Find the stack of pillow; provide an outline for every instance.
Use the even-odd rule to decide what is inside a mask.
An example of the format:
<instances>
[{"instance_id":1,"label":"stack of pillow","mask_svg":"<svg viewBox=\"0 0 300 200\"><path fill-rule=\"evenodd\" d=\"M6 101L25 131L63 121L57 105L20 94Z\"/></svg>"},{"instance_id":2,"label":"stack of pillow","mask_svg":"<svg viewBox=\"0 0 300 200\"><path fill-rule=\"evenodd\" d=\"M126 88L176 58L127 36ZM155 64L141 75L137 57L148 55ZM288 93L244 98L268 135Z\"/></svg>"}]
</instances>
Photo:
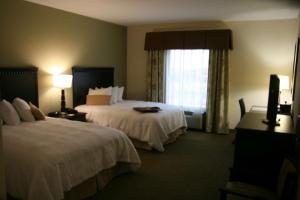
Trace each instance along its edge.
<instances>
[{"instance_id":1,"label":"stack of pillow","mask_svg":"<svg viewBox=\"0 0 300 200\"><path fill-rule=\"evenodd\" d=\"M124 87L120 87L116 86L115 87L109 86L111 87L103 88L99 88L91 89L90 87L86 100L86 104L89 105L109 105L124 101L123 100L123 97Z\"/></svg>"},{"instance_id":2,"label":"stack of pillow","mask_svg":"<svg viewBox=\"0 0 300 200\"><path fill-rule=\"evenodd\" d=\"M45 120L45 114L38 108L30 102L29 101L29 105L27 102L20 98L16 97L11 104L10 102L9 102L5 100L5 99L0 102L0 118L5 124L10 125L17 125L21 123L21 121L28 122L32 122L38 120Z\"/></svg>"}]
</instances>

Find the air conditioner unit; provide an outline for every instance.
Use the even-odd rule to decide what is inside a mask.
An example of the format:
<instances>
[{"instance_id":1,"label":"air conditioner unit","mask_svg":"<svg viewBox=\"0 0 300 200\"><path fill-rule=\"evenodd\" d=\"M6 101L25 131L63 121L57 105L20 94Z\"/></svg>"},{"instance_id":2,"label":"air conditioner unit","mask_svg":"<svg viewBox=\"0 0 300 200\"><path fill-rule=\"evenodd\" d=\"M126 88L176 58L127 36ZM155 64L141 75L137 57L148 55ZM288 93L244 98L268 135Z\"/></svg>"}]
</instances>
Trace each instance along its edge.
<instances>
[{"instance_id":1,"label":"air conditioner unit","mask_svg":"<svg viewBox=\"0 0 300 200\"><path fill-rule=\"evenodd\" d=\"M204 122L203 124L205 114L203 113L196 113L188 111L185 111L185 115L188 127L188 128L195 129L203 129L204 127Z\"/></svg>"}]
</instances>

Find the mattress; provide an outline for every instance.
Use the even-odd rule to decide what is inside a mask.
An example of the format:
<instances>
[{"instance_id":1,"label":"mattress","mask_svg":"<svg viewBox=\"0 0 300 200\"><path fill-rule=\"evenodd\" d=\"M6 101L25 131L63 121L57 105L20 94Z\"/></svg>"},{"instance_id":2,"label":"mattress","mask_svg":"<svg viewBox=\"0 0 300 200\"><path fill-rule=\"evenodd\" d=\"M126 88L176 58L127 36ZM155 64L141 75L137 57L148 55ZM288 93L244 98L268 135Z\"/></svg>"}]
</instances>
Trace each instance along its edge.
<instances>
[{"instance_id":1,"label":"mattress","mask_svg":"<svg viewBox=\"0 0 300 200\"><path fill-rule=\"evenodd\" d=\"M118 130L106 127L100 127L90 123L86 123L55 118L48 118L44 121L26 122L16 126L3 125L3 149L5 158L6 178L7 192L17 198L32 200L57 200L64 199L64 192L69 190L92 177L96 176L99 172L113 167L120 163L129 163L133 172L140 167L141 162L137 153L131 141L125 134Z\"/></svg>"},{"instance_id":2,"label":"mattress","mask_svg":"<svg viewBox=\"0 0 300 200\"><path fill-rule=\"evenodd\" d=\"M76 107L75 109L81 112L86 112L87 120L95 123L98 125L115 128L120 130L127 134L131 138L146 143L151 147L162 152L164 151L164 145L168 140L170 135L177 130L186 128L187 124L183 110L182 110L175 106L155 102L135 101L130 101L126 100L112 105L81 105ZM152 113L141 113L132 109L135 107L158 107L162 110L158 112Z\"/></svg>"}]
</instances>

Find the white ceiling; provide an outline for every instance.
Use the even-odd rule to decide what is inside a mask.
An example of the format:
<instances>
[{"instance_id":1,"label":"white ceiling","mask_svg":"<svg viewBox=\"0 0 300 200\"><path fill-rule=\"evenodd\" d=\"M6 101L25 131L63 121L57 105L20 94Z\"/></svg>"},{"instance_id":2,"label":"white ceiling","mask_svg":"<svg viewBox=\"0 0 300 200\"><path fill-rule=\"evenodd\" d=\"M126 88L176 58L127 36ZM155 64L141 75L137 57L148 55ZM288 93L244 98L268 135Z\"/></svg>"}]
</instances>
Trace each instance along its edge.
<instances>
[{"instance_id":1,"label":"white ceiling","mask_svg":"<svg viewBox=\"0 0 300 200\"><path fill-rule=\"evenodd\" d=\"M74 13L114 23L128 26L135 25L158 23L185 22L200 21L212 21L216 20L229 21L260 20L285 19L297 18L300 8L300 0L27 0L27 1L55 8Z\"/></svg>"}]
</instances>

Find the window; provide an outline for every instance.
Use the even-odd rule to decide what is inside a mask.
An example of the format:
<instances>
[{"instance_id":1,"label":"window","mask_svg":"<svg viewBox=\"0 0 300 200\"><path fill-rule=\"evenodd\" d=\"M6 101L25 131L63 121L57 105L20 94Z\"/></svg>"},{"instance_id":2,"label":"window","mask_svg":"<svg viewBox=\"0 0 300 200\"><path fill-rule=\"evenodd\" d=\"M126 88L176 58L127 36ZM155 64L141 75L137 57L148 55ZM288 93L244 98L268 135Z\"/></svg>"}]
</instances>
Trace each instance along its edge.
<instances>
[{"instance_id":1,"label":"window","mask_svg":"<svg viewBox=\"0 0 300 200\"><path fill-rule=\"evenodd\" d=\"M209 50L167 50L166 57L166 103L169 104L181 106L187 111L200 112L204 112L206 109L207 87L208 71L209 54Z\"/></svg>"}]
</instances>

